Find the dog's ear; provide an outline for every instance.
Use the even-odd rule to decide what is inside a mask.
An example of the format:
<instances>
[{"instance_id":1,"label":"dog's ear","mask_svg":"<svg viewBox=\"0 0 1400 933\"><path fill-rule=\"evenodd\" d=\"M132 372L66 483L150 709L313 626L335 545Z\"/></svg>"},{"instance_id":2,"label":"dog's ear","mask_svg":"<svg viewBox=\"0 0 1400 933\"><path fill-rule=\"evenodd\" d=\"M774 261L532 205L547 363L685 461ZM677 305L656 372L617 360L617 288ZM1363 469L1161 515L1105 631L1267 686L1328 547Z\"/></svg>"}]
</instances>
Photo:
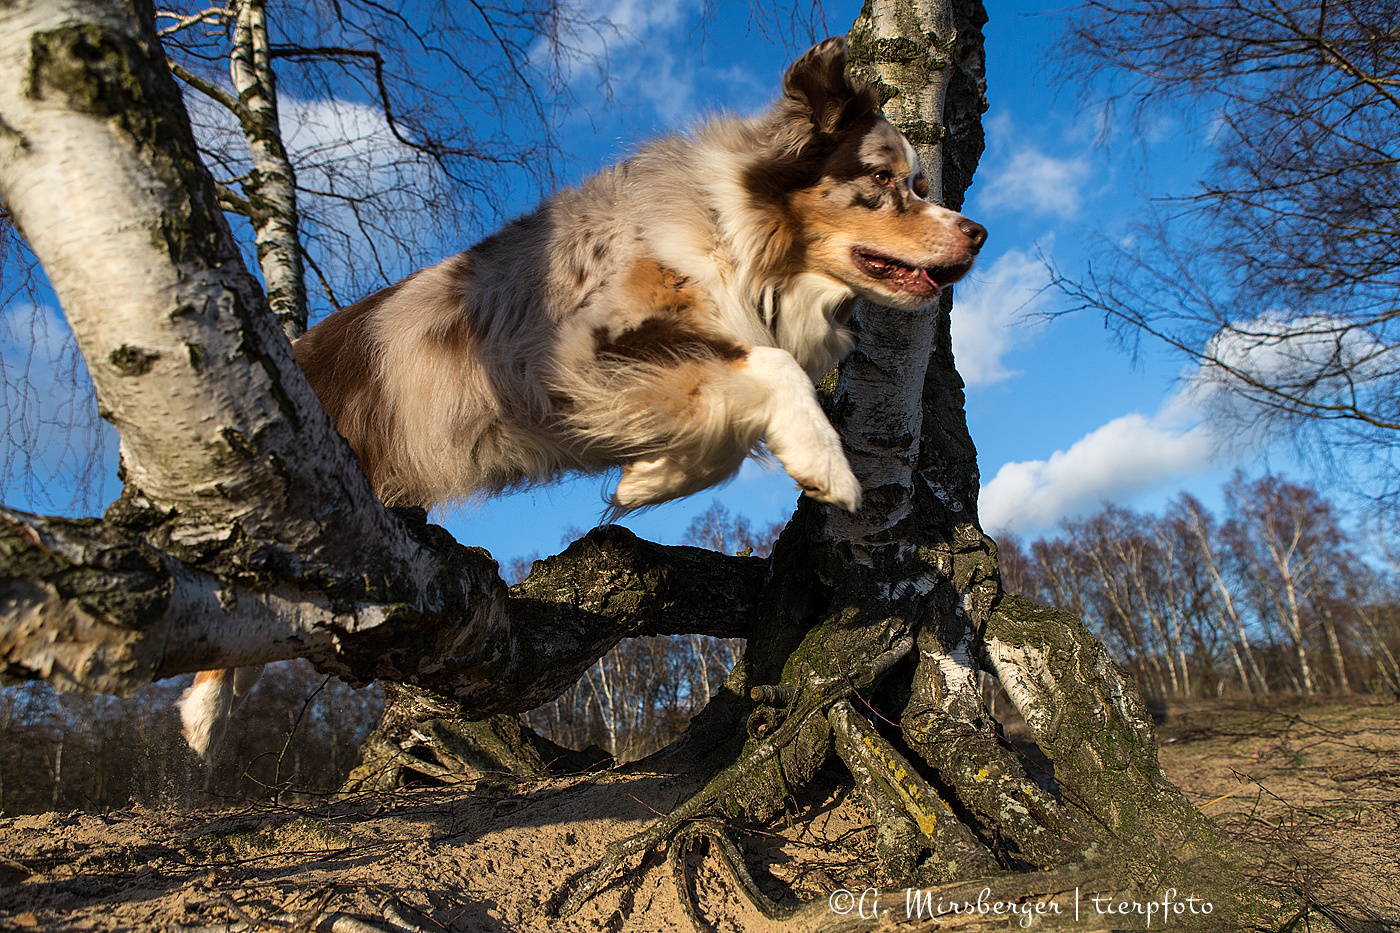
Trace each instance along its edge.
<instances>
[{"instance_id":1,"label":"dog's ear","mask_svg":"<svg viewBox=\"0 0 1400 933\"><path fill-rule=\"evenodd\" d=\"M784 96L804 110L819 133L834 133L858 118L877 109L877 99L872 89L861 83L853 82L847 74L847 46L844 37L831 37L812 47L789 68L783 80Z\"/></svg>"}]
</instances>

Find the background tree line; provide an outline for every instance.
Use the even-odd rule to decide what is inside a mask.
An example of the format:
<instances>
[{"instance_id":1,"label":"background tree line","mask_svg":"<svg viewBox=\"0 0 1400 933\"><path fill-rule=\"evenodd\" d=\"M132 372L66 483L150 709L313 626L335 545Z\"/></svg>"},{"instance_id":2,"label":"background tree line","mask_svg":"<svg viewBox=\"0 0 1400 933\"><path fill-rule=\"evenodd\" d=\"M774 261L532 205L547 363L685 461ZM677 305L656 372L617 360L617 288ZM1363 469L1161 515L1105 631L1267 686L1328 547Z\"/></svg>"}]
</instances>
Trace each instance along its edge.
<instances>
[{"instance_id":1,"label":"background tree line","mask_svg":"<svg viewBox=\"0 0 1400 933\"><path fill-rule=\"evenodd\" d=\"M1134 674L1145 693L1161 698L1367 692L1400 695L1400 605L1397 601L1395 556L1378 533L1374 538L1348 525L1345 513L1314 488L1269 475L1250 480L1238 472L1223 488L1223 512L1217 515L1188 493L1180 493L1159 516L1109 505L1086 519L1063 522L1057 535L1025 543L1009 535L1000 539L1000 558L1007 590L1076 612Z\"/></svg>"}]
</instances>

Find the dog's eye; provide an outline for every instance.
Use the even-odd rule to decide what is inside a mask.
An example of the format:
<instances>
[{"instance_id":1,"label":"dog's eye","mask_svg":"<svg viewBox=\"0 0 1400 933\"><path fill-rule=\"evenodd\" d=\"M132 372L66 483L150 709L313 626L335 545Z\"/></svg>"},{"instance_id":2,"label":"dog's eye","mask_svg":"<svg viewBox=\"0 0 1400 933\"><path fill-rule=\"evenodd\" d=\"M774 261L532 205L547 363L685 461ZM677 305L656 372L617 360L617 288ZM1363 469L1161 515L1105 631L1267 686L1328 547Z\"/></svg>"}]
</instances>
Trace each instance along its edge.
<instances>
[{"instance_id":1,"label":"dog's eye","mask_svg":"<svg viewBox=\"0 0 1400 933\"><path fill-rule=\"evenodd\" d=\"M871 177L878 185L887 186L892 182L893 176L890 171L881 169L873 172Z\"/></svg>"}]
</instances>

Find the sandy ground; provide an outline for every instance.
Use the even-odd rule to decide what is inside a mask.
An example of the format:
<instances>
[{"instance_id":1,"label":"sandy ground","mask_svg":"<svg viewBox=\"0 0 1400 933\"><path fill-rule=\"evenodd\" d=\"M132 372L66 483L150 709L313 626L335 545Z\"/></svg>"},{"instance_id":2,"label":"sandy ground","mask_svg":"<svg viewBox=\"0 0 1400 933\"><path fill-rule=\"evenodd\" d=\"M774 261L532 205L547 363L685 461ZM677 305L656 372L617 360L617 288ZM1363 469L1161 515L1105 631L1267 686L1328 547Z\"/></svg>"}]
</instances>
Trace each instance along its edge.
<instances>
[{"instance_id":1,"label":"sandy ground","mask_svg":"<svg viewBox=\"0 0 1400 933\"><path fill-rule=\"evenodd\" d=\"M549 918L545 910L565 879L594 864L610 841L640 830L693 789L657 775L605 775L509 788L496 784L477 791L421 790L296 806L259 805L236 810L180 812L147 809L25 816L0 821L0 928L26 930L312 929L315 917L336 914L363 918L384 931L675 931L691 929L665 860L646 867L635 886L613 884L565 921ZM1167 772L1255 855L1251 868L1268 882L1294 884L1359 920L1400 920L1400 705L1330 704L1270 709L1217 705L1188 709L1162 726L1162 759ZM822 898L838 887L858 889L876 880L862 807L847 795L817 786L808 797L809 820L742 839L770 897ZM719 931L761 931L775 926L733 895L731 883L707 866L692 883L701 909Z\"/></svg>"},{"instance_id":2,"label":"sandy ground","mask_svg":"<svg viewBox=\"0 0 1400 933\"><path fill-rule=\"evenodd\" d=\"M1256 859L1252 869L1267 883L1285 882L1323 904L1335 904L1358 930L1400 929L1400 703L1358 700L1350 703L1286 704L1266 708L1256 704L1206 705L1176 713L1160 730L1160 760L1168 775Z\"/></svg>"},{"instance_id":3,"label":"sandy ground","mask_svg":"<svg viewBox=\"0 0 1400 933\"><path fill-rule=\"evenodd\" d=\"M567 878L595 864L610 841L639 831L693 790L661 776L631 775L527 785L505 796L499 784L482 793L426 789L294 807L260 806L214 813L135 809L96 814L45 814L0 820L0 853L34 874L0 889L0 928L60 930L181 930L282 917L313 908L365 917L386 931L384 905L426 931L670 931L690 928L664 861L648 868L634 891L616 883L564 921L546 916L549 902ZM870 854L861 811L843 795L820 802L816 819L784 832L748 837L744 847L784 884L768 883L774 897L797 890L804 898L823 896L843 880L865 880ZM705 915L730 917L717 930L761 930L770 925L711 872L702 872L694 887Z\"/></svg>"}]
</instances>

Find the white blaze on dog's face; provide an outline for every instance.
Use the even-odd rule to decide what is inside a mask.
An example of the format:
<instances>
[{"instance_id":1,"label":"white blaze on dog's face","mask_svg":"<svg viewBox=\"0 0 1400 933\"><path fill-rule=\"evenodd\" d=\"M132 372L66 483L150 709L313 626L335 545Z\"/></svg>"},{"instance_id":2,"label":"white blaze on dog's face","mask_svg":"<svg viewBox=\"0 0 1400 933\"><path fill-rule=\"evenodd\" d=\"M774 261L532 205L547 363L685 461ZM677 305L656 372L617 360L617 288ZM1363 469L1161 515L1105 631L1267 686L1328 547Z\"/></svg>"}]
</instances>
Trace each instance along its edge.
<instances>
[{"instance_id":1,"label":"white blaze on dog's face","mask_svg":"<svg viewBox=\"0 0 1400 933\"><path fill-rule=\"evenodd\" d=\"M935 300L943 288L967 274L986 236L985 230L960 214L925 200L930 188L916 153L906 139L882 116L870 115L848 131L825 161L820 181L792 198L792 207L801 219L809 264L877 304L906 309L921 308Z\"/></svg>"}]
</instances>

